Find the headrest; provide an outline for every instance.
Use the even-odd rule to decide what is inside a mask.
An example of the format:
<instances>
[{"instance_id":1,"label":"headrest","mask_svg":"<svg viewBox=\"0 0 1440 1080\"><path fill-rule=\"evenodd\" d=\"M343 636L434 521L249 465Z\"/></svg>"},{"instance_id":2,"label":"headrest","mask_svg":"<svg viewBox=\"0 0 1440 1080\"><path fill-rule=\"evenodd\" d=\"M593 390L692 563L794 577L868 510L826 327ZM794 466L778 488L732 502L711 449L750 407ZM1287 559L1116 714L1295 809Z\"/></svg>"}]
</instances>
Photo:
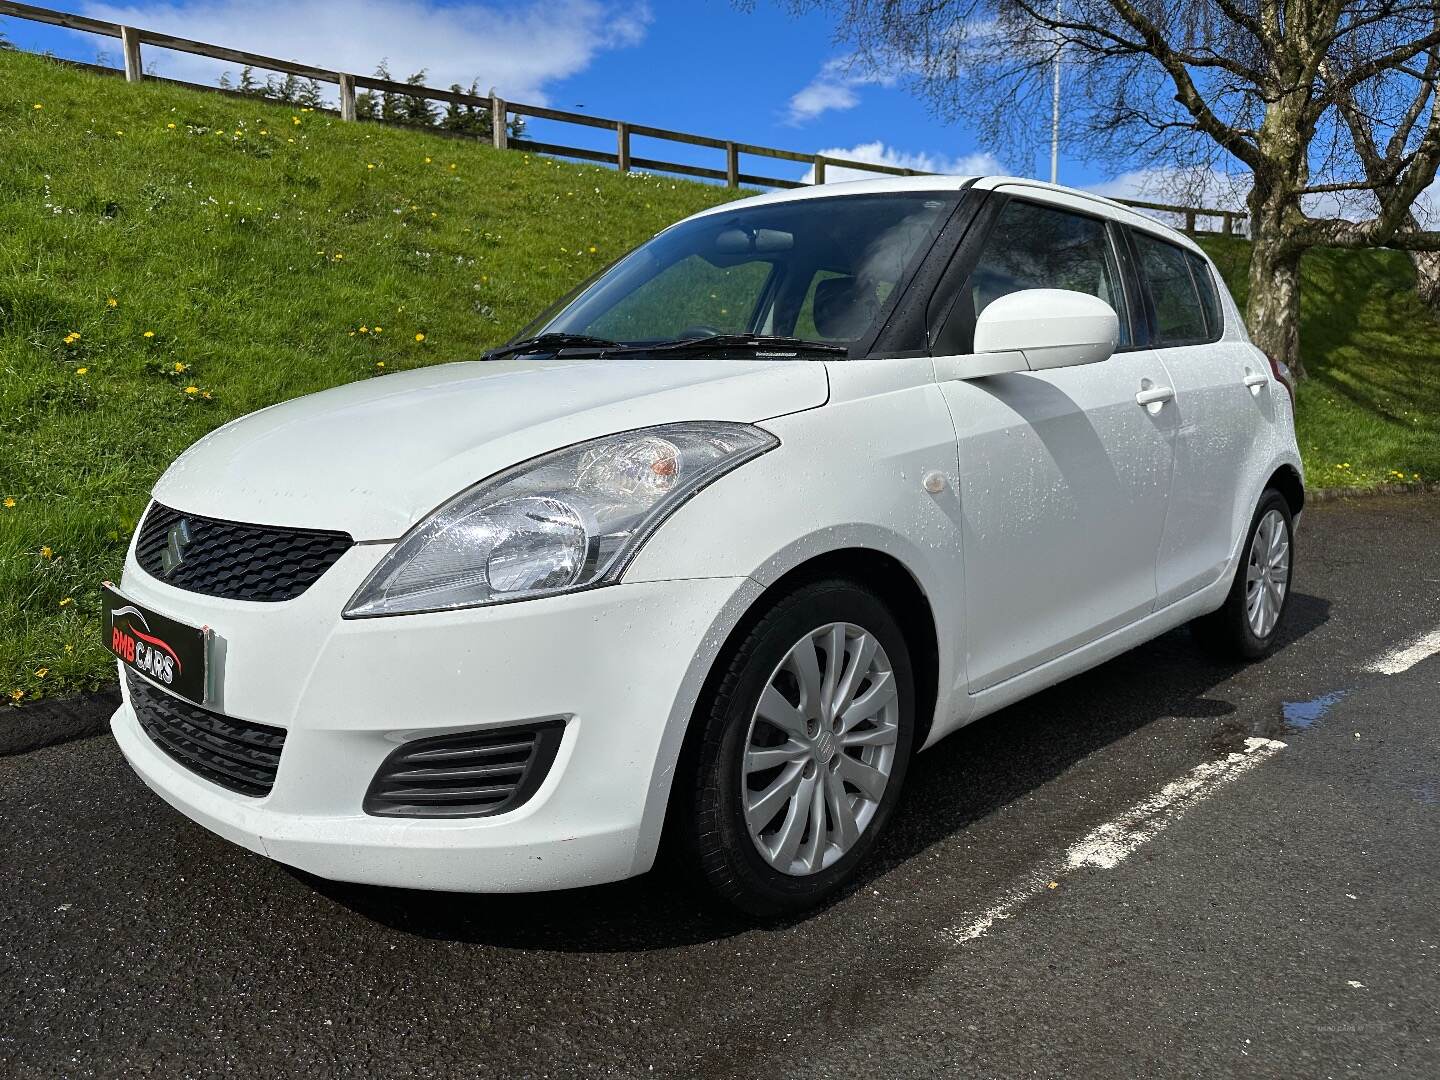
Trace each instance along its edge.
<instances>
[{"instance_id":1,"label":"headrest","mask_svg":"<svg viewBox=\"0 0 1440 1080\"><path fill-rule=\"evenodd\" d=\"M864 333L874 320L878 307L874 286L863 287L855 277L846 276L826 279L817 283L814 300L814 322L817 330L822 337L835 340L854 340Z\"/></svg>"}]
</instances>

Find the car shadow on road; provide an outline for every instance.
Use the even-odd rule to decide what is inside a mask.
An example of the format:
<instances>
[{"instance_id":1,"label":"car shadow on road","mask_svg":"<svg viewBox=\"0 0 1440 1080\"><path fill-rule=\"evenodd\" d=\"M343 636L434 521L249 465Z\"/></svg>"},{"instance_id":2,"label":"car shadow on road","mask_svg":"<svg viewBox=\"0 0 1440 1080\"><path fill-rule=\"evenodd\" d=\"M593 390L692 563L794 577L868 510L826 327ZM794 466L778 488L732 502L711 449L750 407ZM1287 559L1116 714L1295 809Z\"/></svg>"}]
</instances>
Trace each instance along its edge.
<instances>
[{"instance_id":1,"label":"car shadow on road","mask_svg":"<svg viewBox=\"0 0 1440 1080\"><path fill-rule=\"evenodd\" d=\"M830 907L936 844L1046 784L1089 755L1164 718L1224 719L1237 707L1211 693L1244 666L1207 660L1182 628L960 730L916 758L909 775L906 794L889 831L854 883L830 902ZM728 937L757 928L755 922L710 902L663 867L630 881L561 892L519 895L473 895L424 892L338 883L291 871L333 902L396 930L431 939L560 952L636 952L679 947ZM1324 624L1329 619L1329 600L1294 592L1277 656ZM804 918L762 924L775 930L790 927Z\"/></svg>"}]
</instances>

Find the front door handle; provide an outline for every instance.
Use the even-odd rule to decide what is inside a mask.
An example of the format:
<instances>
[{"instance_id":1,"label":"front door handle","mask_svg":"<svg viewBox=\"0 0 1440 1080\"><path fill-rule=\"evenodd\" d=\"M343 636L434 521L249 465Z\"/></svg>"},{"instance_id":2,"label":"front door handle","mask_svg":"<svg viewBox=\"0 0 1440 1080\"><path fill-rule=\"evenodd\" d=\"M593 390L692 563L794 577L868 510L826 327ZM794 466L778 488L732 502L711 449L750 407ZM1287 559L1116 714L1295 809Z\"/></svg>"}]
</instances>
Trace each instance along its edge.
<instances>
[{"instance_id":1,"label":"front door handle","mask_svg":"<svg viewBox=\"0 0 1440 1080\"><path fill-rule=\"evenodd\" d=\"M1260 387L1268 383L1269 377L1262 373L1248 373L1243 380L1243 384L1247 387L1253 389Z\"/></svg>"},{"instance_id":2,"label":"front door handle","mask_svg":"<svg viewBox=\"0 0 1440 1080\"><path fill-rule=\"evenodd\" d=\"M1145 406L1156 404L1162 404L1173 399L1175 395L1174 388L1161 386L1143 389L1135 395L1136 405Z\"/></svg>"}]
</instances>

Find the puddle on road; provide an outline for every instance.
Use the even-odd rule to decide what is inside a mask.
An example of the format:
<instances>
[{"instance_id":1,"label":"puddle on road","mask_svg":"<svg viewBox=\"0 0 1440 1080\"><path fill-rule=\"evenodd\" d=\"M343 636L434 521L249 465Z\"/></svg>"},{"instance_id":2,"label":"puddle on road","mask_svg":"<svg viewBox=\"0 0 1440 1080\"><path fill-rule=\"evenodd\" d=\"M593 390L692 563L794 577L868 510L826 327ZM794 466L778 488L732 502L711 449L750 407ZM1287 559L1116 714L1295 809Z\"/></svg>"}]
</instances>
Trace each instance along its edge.
<instances>
[{"instance_id":1,"label":"puddle on road","mask_svg":"<svg viewBox=\"0 0 1440 1080\"><path fill-rule=\"evenodd\" d=\"M1282 715L1285 725L1296 730L1305 730L1324 718L1331 709L1350 692L1347 688L1330 692L1308 701L1282 703Z\"/></svg>"},{"instance_id":2,"label":"puddle on road","mask_svg":"<svg viewBox=\"0 0 1440 1080\"><path fill-rule=\"evenodd\" d=\"M1278 713L1270 713L1268 719L1258 724L1248 724L1233 720L1223 722L1211 739L1212 748L1217 754L1243 751L1245 738L1256 736L1283 741L1299 732L1307 731L1321 722L1339 702L1352 692L1353 687L1328 692L1306 701L1281 702Z\"/></svg>"}]
</instances>

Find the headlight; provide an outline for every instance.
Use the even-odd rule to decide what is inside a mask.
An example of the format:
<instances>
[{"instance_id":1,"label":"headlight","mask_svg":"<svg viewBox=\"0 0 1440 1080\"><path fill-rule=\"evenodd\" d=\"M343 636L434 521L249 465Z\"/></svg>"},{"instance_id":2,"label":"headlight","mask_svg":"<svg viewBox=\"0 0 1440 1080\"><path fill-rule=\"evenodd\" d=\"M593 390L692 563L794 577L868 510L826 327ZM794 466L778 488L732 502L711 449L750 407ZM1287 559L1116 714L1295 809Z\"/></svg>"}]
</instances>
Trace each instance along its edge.
<instances>
[{"instance_id":1,"label":"headlight","mask_svg":"<svg viewBox=\"0 0 1440 1080\"><path fill-rule=\"evenodd\" d=\"M637 430L589 441L533 459L464 491L408 532L373 570L344 611L346 618L445 610L541 596L614 583L647 537L674 510L707 483L779 444L773 435L746 424L695 421Z\"/></svg>"}]
</instances>

